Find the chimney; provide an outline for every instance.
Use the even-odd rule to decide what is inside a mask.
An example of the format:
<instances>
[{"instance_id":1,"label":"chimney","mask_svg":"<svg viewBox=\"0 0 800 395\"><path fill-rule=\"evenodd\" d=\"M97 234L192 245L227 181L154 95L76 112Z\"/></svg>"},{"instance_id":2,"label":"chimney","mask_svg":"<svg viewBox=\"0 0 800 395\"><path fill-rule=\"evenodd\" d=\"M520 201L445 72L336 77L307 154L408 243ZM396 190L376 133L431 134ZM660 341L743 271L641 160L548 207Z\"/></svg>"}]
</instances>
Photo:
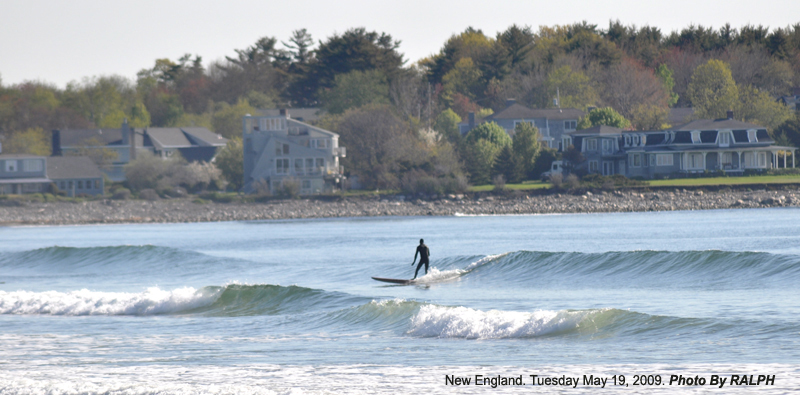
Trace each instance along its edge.
<instances>
[{"instance_id":1,"label":"chimney","mask_svg":"<svg viewBox=\"0 0 800 395\"><path fill-rule=\"evenodd\" d=\"M278 111L280 112L280 116L282 116L288 119L289 118L290 118L288 110L284 108L282 108Z\"/></svg>"},{"instance_id":2,"label":"chimney","mask_svg":"<svg viewBox=\"0 0 800 395\"><path fill-rule=\"evenodd\" d=\"M127 118L124 118L121 128L122 138L122 145L126 145L130 144L130 131L128 123Z\"/></svg>"},{"instance_id":3,"label":"chimney","mask_svg":"<svg viewBox=\"0 0 800 395\"><path fill-rule=\"evenodd\" d=\"M728 110L727 113L727 119L729 120L733 120L734 118L733 112L732 110Z\"/></svg>"},{"instance_id":4,"label":"chimney","mask_svg":"<svg viewBox=\"0 0 800 395\"><path fill-rule=\"evenodd\" d=\"M52 152L51 156L62 156L62 153L60 141L60 131L58 130L53 130L52 133L51 144Z\"/></svg>"},{"instance_id":5,"label":"chimney","mask_svg":"<svg viewBox=\"0 0 800 395\"><path fill-rule=\"evenodd\" d=\"M130 140L129 162L135 160L136 158L136 134L135 129L131 129L129 134Z\"/></svg>"},{"instance_id":6,"label":"chimney","mask_svg":"<svg viewBox=\"0 0 800 395\"><path fill-rule=\"evenodd\" d=\"M506 106L507 108L516 104L516 100L513 98L509 98L507 99L506 100Z\"/></svg>"},{"instance_id":7,"label":"chimney","mask_svg":"<svg viewBox=\"0 0 800 395\"><path fill-rule=\"evenodd\" d=\"M468 117L468 122L470 131L471 130L475 127L475 113L473 112L469 112Z\"/></svg>"}]
</instances>

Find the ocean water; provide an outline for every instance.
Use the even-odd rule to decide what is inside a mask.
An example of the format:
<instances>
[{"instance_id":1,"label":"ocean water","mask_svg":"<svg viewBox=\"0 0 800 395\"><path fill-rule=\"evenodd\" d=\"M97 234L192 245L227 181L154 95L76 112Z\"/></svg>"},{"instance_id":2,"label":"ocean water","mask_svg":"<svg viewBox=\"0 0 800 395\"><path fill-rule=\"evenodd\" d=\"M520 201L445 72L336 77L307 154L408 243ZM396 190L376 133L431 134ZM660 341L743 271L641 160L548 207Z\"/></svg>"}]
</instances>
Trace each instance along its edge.
<instances>
[{"instance_id":1,"label":"ocean water","mask_svg":"<svg viewBox=\"0 0 800 395\"><path fill-rule=\"evenodd\" d=\"M679 212L557 215L366 218L174 224L0 228L0 394L255 394L597 392L596 378L606 379L604 391L616 393L720 392L719 386L710 384L713 375L729 379L724 387L759 393L784 393L800 387L800 209L758 209ZM414 285L400 286L376 282L369 277L411 278L411 263L419 237L431 248L431 271ZM475 377L521 377L522 384L476 385ZM731 376L774 377L755 386L731 385ZM702 386L684 381L669 382L672 376L707 380ZM539 384L533 376L556 379L554 384ZM455 378L469 378L471 383L457 385Z\"/></svg>"}]
</instances>

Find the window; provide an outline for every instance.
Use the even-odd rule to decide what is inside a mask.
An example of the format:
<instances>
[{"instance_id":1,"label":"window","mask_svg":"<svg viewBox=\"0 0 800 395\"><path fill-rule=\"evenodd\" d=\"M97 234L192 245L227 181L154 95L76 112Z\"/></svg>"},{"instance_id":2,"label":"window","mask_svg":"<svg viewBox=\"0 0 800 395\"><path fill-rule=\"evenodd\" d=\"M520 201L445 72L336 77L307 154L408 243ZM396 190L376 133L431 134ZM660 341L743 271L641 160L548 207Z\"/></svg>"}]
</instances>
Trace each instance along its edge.
<instances>
[{"instance_id":1,"label":"window","mask_svg":"<svg viewBox=\"0 0 800 395\"><path fill-rule=\"evenodd\" d=\"M758 167L766 167L767 165L766 158L766 154L765 152L762 152L758 153Z\"/></svg>"},{"instance_id":2,"label":"window","mask_svg":"<svg viewBox=\"0 0 800 395\"><path fill-rule=\"evenodd\" d=\"M691 131L691 133L692 143L697 144L701 143L700 132L701 131Z\"/></svg>"},{"instance_id":3,"label":"window","mask_svg":"<svg viewBox=\"0 0 800 395\"><path fill-rule=\"evenodd\" d=\"M94 189L99 190L100 188L100 184L99 180L95 180L94 183Z\"/></svg>"},{"instance_id":4,"label":"window","mask_svg":"<svg viewBox=\"0 0 800 395\"><path fill-rule=\"evenodd\" d=\"M329 140L327 139L312 139L311 138L310 143L311 148L316 148L321 149L330 148Z\"/></svg>"},{"instance_id":5,"label":"window","mask_svg":"<svg viewBox=\"0 0 800 395\"><path fill-rule=\"evenodd\" d=\"M748 135L748 141L751 142L756 142L758 141L757 138L756 130L749 130L747 131Z\"/></svg>"},{"instance_id":6,"label":"window","mask_svg":"<svg viewBox=\"0 0 800 395\"><path fill-rule=\"evenodd\" d=\"M575 130L577 125L577 121L575 120L566 120L568 121L564 121L564 129L567 130Z\"/></svg>"},{"instance_id":7,"label":"window","mask_svg":"<svg viewBox=\"0 0 800 395\"><path fill-rule=\"evenodd\" d=\"M597 140L595 139L587 139L586 142L586 151L596 151L597 149Z\"/></svg>"},{"instance_id":8,"label":"window","mask_svg":"<svg viewBox=\"0 0 800 395\"><path fill-rule=\"evenodd\" d=\"M42 160L36 159L28 159L23 161L23 167L24 171L29 172L35 172L42 171L43 167L42 162Z\"/></svg>"},{"instance_id":9,"label":"window","mask_svg":"<svg viewBox=\"0 0 800 395\"><path fill-rule=\"evenodd\" d=\"M631 157L631 167L641 167L641 158L640 154L632 154Z\"/></svg>"},{"instance_id":10,"label":"window","mask_svg":"<svg viewBox=\"0 0 800 395\"><path fill-rule=\"evenodd\" d=\"M691 153L693 154L688 154L687 159L687 164L688 168L693 169L698 169L703 168L703 155L698 153Z\"/></svg>"},{"instance_id":11,"label":"window","mask_svg":"<svg viewBox=\"0 0 800 395\"><path fill-rule=\"evenodd\" d=\"M66 190L66 182L64 181L60 181L59 184L59 189L62 190Z\"/></svg>"},{"instance_id":12,"label":"window","mask_svg":"<svg viewBox=\"0 0 800 395\"><path fill-rule=\"evenodd\" d=\"M322 158L316 158L316 166L318 169L321 168L325 167L325 160Z\"/></svg>"},{"instance_id":13,"label":"window","mask_svg":"<svg viewBox=\"0 0 800 395\"><path fill-rule=\"evenodd\" d=\"M282 149L283 149L283 153L284 155L288 155L290 153L289 149L289 145L287 144L283 144Z\"/></svg>"},{"instance_id":14,"label":"window","mask_svg":"<svg viewBox=\"0 0 800 395\"><path fill-rule=\"evenodd\" d=\"M613 153L613 140L607 139L603 139L602 142L602 149L604 154L608 154Z\"/></svg>"},{"instance_id":15,"label":"window","mask_svg":"<svg viewBox=\"0 0 800 395\"><path fill-rule=\"evenodd\" d=\"M649 154L649 166L654 166L656 165L655 160L656 160L656 156L651 154L650 156Z\"/></svg>"},{"instance_id":16,"label":"window","mask_svg":"<svg viewBox=\"0 0 800 395\"><path fill-rule=\"evenodd\" d=\"M78 180L77 183L77 189L83 189L83 182L82 180Z\"/></svg>"},{"instance_id":17,"label":"window","mask_svg":"<svg viewBox=\"0 0 800 395\"><path fill-rule=\"evenodd\" d=\"M730 133L726 132L723 132L719 134L719 145L724 146L726 146L730 144Z\"/></svg>"},{"instance_id":18,"label":"window","mask_svg":"<svg viewBox=\"0 0 800 395\"><path fill-rule=\"evenodd\" d=\"M277 159L276 162L276 173L279 174L287 174L289 170L289 159Z\"/></svg>"},{"instance_id":19,"label":"window","mask_svg":"<svg viewBox=\"0 0 800 395\"><path fill-rule=\"evenodd\" d=\"M673 155L671 154L657 154L656 157L656 165L659 166L673 166Z\"/></svg>"},{"instance_id":20,"label":"window","mask_svg":"<svg viewBox=\"0 0 800 395\"><path fill-rule=\"evenodd\" d=\"M317 169L314 168L314 160L310 158L306 158L308 159L305 159L305 165L307 174L313 174L317 172Z\"/></svg>"},{"instance_id":21,"label":"window","mask_svg":"<svg viewBox=\"0 0 800 395\"><path fill-rule=\"evenodd\" d=\"M589 171L590 173L594 173L598 172L598 161L589 161Z\"/></svg>"},{"instance_id":22,"label":"window","mask_svg":"<svg viewBox=\"0 0 800 395\"><path fill-rule=\"evenodd\" d=\"M5 171L8 172L16 172L17 170L17 161L15 160L6 160L5 163Z\"/></svg>"},{"instance_id":23,"label":"window","mask_svg":"<svg viewBox=\"0 0 800 395\"><path fill-rule=\"evenodd\" d=\"M282 155L282 146L280 144L276 144L276 156L278 156Z\"/></svg>"},{"instance_id":24,"label":"window","mask_svg":"<svg viewBox=\"0 0 800 395\"><path fill-rule=\"evenodd\" d=\"M68 184L68 189L70 189L70 191L73 187L73 181L69 181Z\"/></svg>"},{"instance_id":25,"label":"window","mask_svg":"<svg viewBox=\"0 0 800 395\"><path fill-rule=\"evenodd\" d=\"M302 175L303 173L303 164L304 160L302 159L295 159L295 174Z\"/></svg>"}]
</instances>

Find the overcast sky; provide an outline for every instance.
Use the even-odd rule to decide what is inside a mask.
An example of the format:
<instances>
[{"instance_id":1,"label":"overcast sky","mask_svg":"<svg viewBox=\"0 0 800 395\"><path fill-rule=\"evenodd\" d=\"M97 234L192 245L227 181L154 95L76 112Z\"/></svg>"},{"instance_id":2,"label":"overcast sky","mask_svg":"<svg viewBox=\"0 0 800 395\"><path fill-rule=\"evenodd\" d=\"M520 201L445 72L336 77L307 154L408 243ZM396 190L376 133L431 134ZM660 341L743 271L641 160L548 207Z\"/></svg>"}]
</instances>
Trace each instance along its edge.
<instances>
[{"instance_id":1,"label":"overcast sky","mask_svg":"<svg viewBox=\"0 0 800 395\"><path fill-rule=\"evenodd\" d=\"M575 0L547 1L471 1L406 0L402 1L330 0L257 1L245 0L3 0L0 6L0 75L3 85L11 85L27 80L42 80L63 87L69 82L92 76L117 74L133 79L140 69L152 67L156 58L176 59L186 53L201 55L205 63L234 54L234 50L248 47L261 37L270 35L286 42L294 29L306 28L317 41L353 27L364 27L371 31L385 32L401 42L400 49L409 64L438 51L448 37L472 26L491 36L513 24L533 26L567 24L585 20L606 29L609 21L618 19L624 24L658 26L665 34L693 23L717 28L727 22L737 27L747 24L781 27L800 22L800 0L740 0L718 1L690 0L655 1L631 0L601 1Z\"/></svg>"}]
</instances>

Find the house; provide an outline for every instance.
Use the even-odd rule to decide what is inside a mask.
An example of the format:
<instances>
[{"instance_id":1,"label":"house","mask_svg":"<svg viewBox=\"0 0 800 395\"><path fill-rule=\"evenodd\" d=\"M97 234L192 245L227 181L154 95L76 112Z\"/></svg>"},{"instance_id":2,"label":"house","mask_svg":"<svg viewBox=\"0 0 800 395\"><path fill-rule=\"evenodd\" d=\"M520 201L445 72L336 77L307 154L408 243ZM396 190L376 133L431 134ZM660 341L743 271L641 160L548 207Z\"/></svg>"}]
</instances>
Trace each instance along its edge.
<instances>
[{"instance_id":1,"label":"house","mask_svg":"<svg viewBox=\"0 0 800 395\"><path fill-rule=\"evenodd\" d=\"M50 186L55 185L59 190L67 192L68 196L87 195L102 195L104 186L103 174L89 157L49 157L30 155L0 155L0 194L21 194L55 192Z\"/></svg>"},{"instance_id":2,"label":"house","mask_svg":"<svg viewBox=\"0 0 800 395\"><path fill-rule=\"evenodd\" d=\"M572 108L531 109L516 103L515 99L507 99L505 108L483 119L476 120L473 113L470 113L468 122L459 124L459 129L463 136L482 122L494 122L505 129L508 134L513 136L516 125L523 122L527 122L538 128L541 136L541 140L547 147L563 151L566 147L562 146L562 133L576 130L579 119L585 115L584 111Z\"/></svg>"},{"instance_id":3,"label":"house","mask_svg":"<svg viewBox=\"0 0 800 395\"><path fill-rule=\"evenodd\" d=\"M259 113L264 116L280 116L282 110L290 111L292 119L302 122L309 123L313 123L325 115L326 111L320 108L308 107L308 108L272 109L260 109Z\"/></svg>"},{"instance_id":4,"label":"house","mask_svg":"<svg viewBox=\"0 0 800 395\"><path fill-rule=\"evenodd\" d=\"M103 174L94 162L89 157L81 156L56 156L46 158L47 177L56 187L60 191L66 192L67 196L74 197L80 195L102 195L104 192L104 181Z\"/></svg>"},{"instance_id":5,"label":"house","mask_svg":"<svg viewBox=\"0 0 800 395\"><path fill-rule=\"evenodd\" d=\"M45 157L32 155L20 154L6 154L0 156L0 194L15 194L38 193L47 192L51 183L46 174Z\"/></svg>"},{"instance_id":6,"label":"house","mask_svg":"<svg viewBox=\"0 0 800 395\"><path fill-rule=\"evenodd\" d=\"M102 148L113 151L116 155L109 166L102 171L113 181L125 181L124 166L131 161L136 159L137 152L146 151L163 158L171 157L177 152L188 161L211 161L218 150L226 145L227 139L205 128L199 127L162 128L154 127L140 129L130 128L125 119L120 128L86 129L71 129L53 130L52 135L52 151L54 156L65 156L78 155L87 150Z\"/></svg>"},{"instance_id":7,"label":"house","mask_svg":"<svg viewBox=\"0 0 800 395\"><path fill-rule=\"evenodd\" d=\"M243 135L244 191L251 194L262 188L268 188L271 193L277 192L287 180L295 180L299 183L301 195L334 191L344 182L343 169L338 160L346 155L345 147L339 147L338 142L339 135L291 118L288 110L283 110L278 116L244 116L243 121Z\"/></svg>"},{"instance_id":8,"label":"house","mask_svg":"<svg viewBox=\"0 0 800 395\"><path fill-rule=\"evenodd\" d=\"M741 174L746 170L760 170L778 167L781 152L793 152L797 149L793 147L776 146L764 127L739 121L733 119L733 114L730 110L726 119L700 119L667 130L657 131L626 131L606 126L601 126L565 133L564 144L571 144L580 150L586 160L577 166L584 171L606 175L621 174L627 177L651 178L677 173L692 173L710 171L722 171L726 173ZM792 168L796 164L792 155ZM789 167L785 160L782 167Z\"/></svg>"}]
</instances>

